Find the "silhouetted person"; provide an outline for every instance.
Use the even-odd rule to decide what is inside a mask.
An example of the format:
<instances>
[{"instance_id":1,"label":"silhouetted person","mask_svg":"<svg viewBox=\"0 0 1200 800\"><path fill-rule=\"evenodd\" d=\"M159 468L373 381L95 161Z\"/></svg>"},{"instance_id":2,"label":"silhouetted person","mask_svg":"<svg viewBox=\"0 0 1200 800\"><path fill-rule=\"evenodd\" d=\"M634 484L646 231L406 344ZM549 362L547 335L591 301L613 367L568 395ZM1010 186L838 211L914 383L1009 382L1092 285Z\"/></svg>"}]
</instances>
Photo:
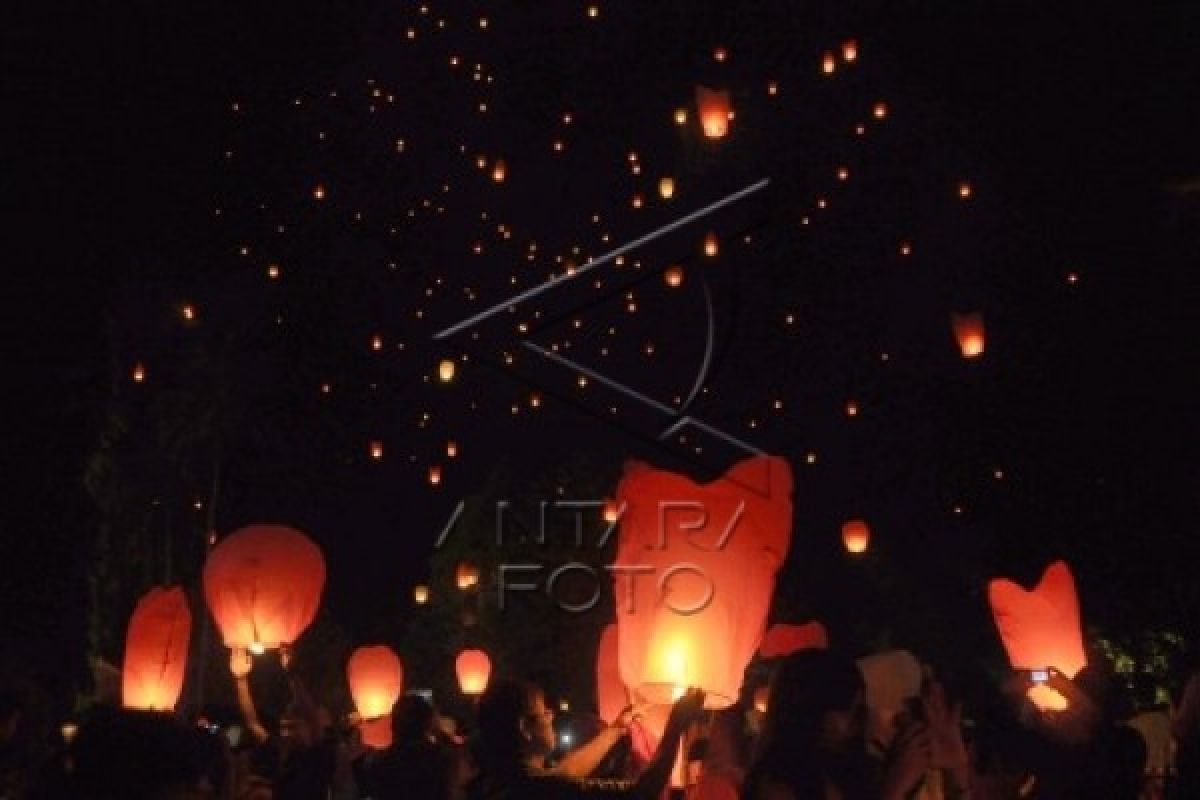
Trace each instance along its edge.
<instances>
[{"instance_id":1,"label":"silhouetted person","mask_svg":"<svg viewBox=\"0 0 1200 800\"><path fill-rule=\"evenodd\" d=\"M453 754L439 742L433 707L421 696L405 696L394 706L392 719L393 741L392 746L370 758L364 769L363 794L375 800L401 800L405 798L428 798L432 800L446 800L452 796L454 769Z\"/></svg>"}]
</instances>

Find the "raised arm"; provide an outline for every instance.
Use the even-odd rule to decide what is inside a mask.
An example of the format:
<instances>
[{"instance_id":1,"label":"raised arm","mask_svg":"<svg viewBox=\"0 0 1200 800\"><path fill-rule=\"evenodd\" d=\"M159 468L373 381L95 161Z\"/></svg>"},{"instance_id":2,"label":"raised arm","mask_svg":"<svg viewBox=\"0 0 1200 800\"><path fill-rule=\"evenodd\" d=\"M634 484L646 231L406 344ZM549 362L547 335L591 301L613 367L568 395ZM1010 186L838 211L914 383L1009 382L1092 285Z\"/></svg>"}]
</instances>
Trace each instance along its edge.
<instances>
[{"instance_id":1,"label":"raised arm","mask_svg":"<svg viewBox=\"0 0 1200 800\"><path fill-rule=\"evenodd\" d=\"M256 742L260 743L266 740L269 734L258 718L250 688L248 679L253 663L252 658L248 651L242 648L231 648L230 669L235 681L238 702L247 730Z\"/></svg>"}]
</instances>

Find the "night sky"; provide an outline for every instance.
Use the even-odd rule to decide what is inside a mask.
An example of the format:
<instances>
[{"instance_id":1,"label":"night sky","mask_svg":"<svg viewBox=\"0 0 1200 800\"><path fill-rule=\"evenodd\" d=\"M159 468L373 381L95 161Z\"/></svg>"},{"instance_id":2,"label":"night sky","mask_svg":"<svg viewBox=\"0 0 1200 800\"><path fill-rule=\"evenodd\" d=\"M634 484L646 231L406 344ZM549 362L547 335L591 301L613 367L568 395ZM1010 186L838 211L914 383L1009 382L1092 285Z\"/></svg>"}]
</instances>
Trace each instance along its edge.
<instances>
[{"instance_id":1,"label":"night sky","mask_svg":"<svg viewBox=\"0 0 1200 800\"><path fill-rule=\"evenodd\" d=\"M770 189L654 246L601 291L578 287L534 324L530 339L586 360L612 341L608 371L666 399L689 390L702 349L704 272L714 303L715 365L695 415L794 461L797 517L790 572L796 609L839 617L838 585L850 580L836 529L847 516L868 517L887 556L952 598L995 569L1028 581L1060 554L1076 567L1086 616L1116 630L1168 625L1198 633L1195 310L1200 216L1200 134L1194 113L1200 10L1182 1L1113 13L1085 3L658 3L653 12L610 0L590 22L584 2L447 4L448 31L438 37L414 4L301 3L93 4L7 27L9 214L7 265L9 501L0 552L3 641L18 642L59 671L79 650L97 513L81 477L110 412L162 380L187 381L175 354L224 328L258 343L237 356L228 384L266 433L231 444L218 532L269 519L297 524L327 548L330 612L355 636L402 612L443 520L502 462L521 477L585 451L612 478L626 456L713 476L736 456L710 439L704 452L651 443L662 422L627 407L607 420L609 399L530 358L508 371L502 353L521 349L507 313L473 342L433 343L434 332L536 283L574 243L594 256L768 175ZM672 109L693 106L695 84L732 86L736 111L729 140L713 146L673 124ZM960 359L948 322L950 311L984 310L988 350L978 363ZM820 54L856 40L860 58L825 78ZM471 349L450 387L422 378ZM709 228L721 235L719 263L706 267L698 245ZM655 269L682 263L687 278L673 290ZM679 183L669 204L658 198L658 178L671 173ZM494 88L469 78L475 61L497 77ZM180 323L181 303L196 303L195 331ZM537 267L521 266L529 239L540 242ZM405 216L429 196L448 210ZM489 179L497 156L508 166L503 185ZM130 387L134 363L146 364L146 384ZM440 486L427 483L429 464L444 468ZM646 168L631 175L631 149Z\"/></svg>"}]
</instances>

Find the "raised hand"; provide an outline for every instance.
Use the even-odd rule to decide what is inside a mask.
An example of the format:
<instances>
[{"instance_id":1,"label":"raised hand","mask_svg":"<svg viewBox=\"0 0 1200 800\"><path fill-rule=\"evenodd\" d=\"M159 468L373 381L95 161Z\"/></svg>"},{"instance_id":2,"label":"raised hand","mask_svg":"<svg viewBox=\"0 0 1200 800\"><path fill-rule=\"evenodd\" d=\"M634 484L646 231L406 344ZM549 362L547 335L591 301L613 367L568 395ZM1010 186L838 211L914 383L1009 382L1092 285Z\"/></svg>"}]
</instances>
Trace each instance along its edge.
<instances>
[{"instance_id":1,"label":"raised hand","mask_svg":"<svg viewBox=\"0 0 1200 800\"><path fill-rule=\"evenodd\" d=\"M239 680L247 677L251 671L253 664L253 659L250 653L245 648L233 647L230 653L230 670L234 678Z\"/></svg>"}]
</instances>

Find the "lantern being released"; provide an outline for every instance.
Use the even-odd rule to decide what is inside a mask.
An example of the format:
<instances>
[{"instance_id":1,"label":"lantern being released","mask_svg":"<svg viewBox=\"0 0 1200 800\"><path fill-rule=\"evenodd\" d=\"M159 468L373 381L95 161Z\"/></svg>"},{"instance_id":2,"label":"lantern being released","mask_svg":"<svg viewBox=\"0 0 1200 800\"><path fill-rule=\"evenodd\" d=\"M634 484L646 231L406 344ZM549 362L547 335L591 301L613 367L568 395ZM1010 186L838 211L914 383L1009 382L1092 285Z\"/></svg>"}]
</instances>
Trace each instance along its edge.
<instances>
[{"instance_id":1,"label":"lantern being released","mask_svg":"<svg viewBox=\"0 0 1200 800\"><path fill-rule=\"evenodd\" d=\"M127 632L122 680L122 703L128 708L158 711L172 711L179 697L185 676L191 626L191 616L183 590L178 587L153 589L139 600L131 617Z\"/></svg>"},{"instance_id":2,"label":"lantern being released","mask_svg":"<svg viewBox=\"0 0 1200 800\"><path fill-rule=\"evenodd\" d=\"M628 692L621 680L618 661L618 633L616 624L609 624L604 629L600 639L596 662L596 695L598 712L602 720L611 724L618 716L628 703Z\"/></svg>"},{"instance_id":3,"label":"lantern being released","mask_svg":"<svg viewBox=\"0 0 1200 800\"><path fill-rule=\"evenodd\" d=\"M689 685L705 689L709 708L726 708L737 699L745 666L751 660L762 638L776 574L790 545L792 475L788 463L780 458L761 456L741 462L713 483L700 485L687 478L637 462L628 463L615 495L625 509L620 524L618 549L615 563L619 657L622 681L649 702L669 702Z\"/></svg>"},{"instance_id":4,"label":"lantern being released","mask_svg":"<svg viewBox=\"0 0 1200 800\"><path fill-rule=\"evenodd\" d=\"M725 90L713 90L699 85L696 89L696 102L701 126L706 137L712 139L724 138L727 134L732 113L730 93Z\"/></svg>"},{"instance_id":5,"label":"lantern being released","mask_svg":"<svg viewBox=\"0 0 1200 800\"><path fill-rule=\"evenodd\" d=\"M203 580L206 600L227 647L249 649L254 652L293 643L311 623L318 609L325 578L325 565L321 551L310 539L294 529L276 525L255 525L238 530L220 542L210 553L204 567Z\"/></svg>"},{"instance_id":6,"label":"lantern being released","mask_svg":"<svg viewBox=\"0 0 1200 800\"><path fill-rule=\"evenodd\" d=\"M363 721L361 729L363 742L368 746L381 749L389 747L392 743L391 718L392 708L403 692L403 668L399 657L387 646L378 645L359 647L353 652L347 664L347 679L356 709Z\"/></svg>"},{"instance_id":7,"label":"lantern being released","mask_svg":"<svg viewBox=\"0 0 1200 800\"><path fill-rule=\"evenodd\" d=\"M464 695L473 696L480 695L486 690L490 676L491 668L490 660L487 654L481 650L475 649L468 649L461 652L456 659L455 666L460 689Z\"/></svg>"},{"instance_id":8,"label":"lantern being released","mask_svg":"<svg viewBox=\"0 0 1200 800\"><path fill-rule=\"evenodd\" d=\"M985 349L985 332L983 315L979 312L971 312L967 313L952 313L951 320L953 329L963 357L969 359L977 358L983 354Z\"/></svg>"},{"instance_id":9,"label":"lantern being released","mask_svg":"<svg viewBox=\"0 0 1200 800\"><path fill-rule=\"evenodd\" d=\"M1043 669L1052 667L1072 679L1085 667L1087 662L1083 645L1078 601L1073 577L1066 563L1059 560L1048 567L1037 585L1028 591L1008 579L994 579L988 585L988 595L996 625L1012 666L1016 669ZM1049 710L1062 706L1064 698L1047 696L1059 694L1048 687L1034 686L1029 697L1041 708Z\"/></svg>"}]
</instances>

